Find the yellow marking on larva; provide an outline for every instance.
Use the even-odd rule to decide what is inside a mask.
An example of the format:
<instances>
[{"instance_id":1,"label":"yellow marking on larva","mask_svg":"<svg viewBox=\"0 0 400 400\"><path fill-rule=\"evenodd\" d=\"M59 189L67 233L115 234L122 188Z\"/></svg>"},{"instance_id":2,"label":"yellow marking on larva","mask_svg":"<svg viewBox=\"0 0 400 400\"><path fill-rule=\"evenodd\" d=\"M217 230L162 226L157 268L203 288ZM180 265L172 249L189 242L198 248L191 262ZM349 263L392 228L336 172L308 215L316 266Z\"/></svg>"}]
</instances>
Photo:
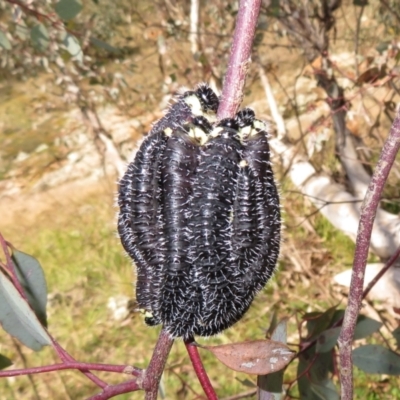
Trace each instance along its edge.
<instances>
[{"instance_id":1,"label":"yellow marking on larva","mask_svg":"<svg viewBox=\"0 0 400 400\"><path fill-rule=\"evenodd\" d=\"M167 127L164 131L164 134L169 137L172 135L173 130L171 128Z\"/></svg>"},{"instance_id":2,"label":"yellow marking on larva","mask_svg":"<svg viewBox=\"0 0 400 400\"><path fill-rule=\"evenodd\" d=\"M208 137L204 131L200 128L198 127L194 127L189 130L188 135L193 138L202 146L208 141Z\"/></svg>"},{"instance_id":3,"label":"yellow marking on larva","mask_svg":"<svg viewBox=\"0 0 400 400\"><path fill-rule=\"evenodd\" d=\"M248 162L247 161L243 159L243 160L240 161L239 166L239 167L243 168L247 166L248 166Z\"/></svg>"},{"instance_id":4,"label":"yellow marking on larva","mask_svg":"<svg viewBox=\"0 0 400 400\"><path fill-rule=\"evenodd\" d=\"M194 95L192 95L184 99L185 103L190 107L193 114L193 115L198 116L202 116L203 114L203 112L200 100Z\"/></svg>"},{"instance_id":5,"label":"yellow marking on larva","mask_svg":"<svg viewBox=\"0 0 400 400\"><path fill-rule=\"evenodd\" d=\"M215 113L214 111L210 111L205 114L205 115L207 119L210 123L212 123L216 122L217 118Z\"/></svg>"},{"instance_id":6,"label":"yellow marking on larva","mask_svg":"<svg viewBox=\"0 0 400 400\"><path fill-rule=\"evenodd\" d=\"M263 121L259 120L254 120L253 125L254 128L253 128L251 133L250 136L254 136L255 135L260 131L267 131L267 126Z\"/></svg>"},{"instance_id":7,"label":"yellow marking on larva","mask_svg":"<svg viewBox=\"0 0 400 400\"><path fill-rule=\"evenodd\" d=\"M213 130L210 135L211 137L215 138L219 136L224 129L223 127L218 127L214 129Z\"/></svg>"},{"instance_id":8,"label":"yellow marking on larva","mask_svg":"<svg viewBox=\"0 0 400 400\"><path fill-rule=\"evenodd\" d=\"M240 129L240 133L241 137L245 137L249 136L252 129L252 127L250 126L246 126Z\"/></svg>"}]
</instances>

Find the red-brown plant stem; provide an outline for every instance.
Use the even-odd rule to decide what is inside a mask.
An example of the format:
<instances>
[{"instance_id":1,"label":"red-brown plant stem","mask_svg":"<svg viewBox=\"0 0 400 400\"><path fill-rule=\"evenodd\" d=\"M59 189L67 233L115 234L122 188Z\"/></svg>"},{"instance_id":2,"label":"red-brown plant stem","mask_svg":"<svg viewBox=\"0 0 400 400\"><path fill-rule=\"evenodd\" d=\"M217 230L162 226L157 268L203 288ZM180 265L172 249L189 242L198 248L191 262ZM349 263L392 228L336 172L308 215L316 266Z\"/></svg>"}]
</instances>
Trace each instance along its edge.
<instances>
[{"instance_id":1,"label":"red-brown plant stem","mask_svg":"<svg viewBox=\"0 0 400 400\"><path fill-rule=\"evenodd\" d=\"M133 367L124 365L119 365L99 364L95 363L73 362L67 363L61 363L50 365L38 367L18 369L4 371L0 371L0 377L8 377L24 375L33 374L37 374L56 371L70 369L89 370L93 370L109 372L122 373L128 373L131 375L139 376L142 371L137 368Z\"/></svg>"},{"instance_id":2,"label":"red-brown plant stem","mask_svg":"<svg viewBox=\"0 0 400 400\"><path fill-rule=\"evenodd\" d=\"M148 367L145 372L143 382L143 388L146 392L145 399L148 400L155 400L157 397L159 385L163 371L165 367L166 362L174 341L166 331L162 329L157 343L152 355L152 357Z\"/></svg>"},{"instance_id":3,"label":"red-brown plant stem","mask_svg":"<svg viewBox=\"0 0 400 400\"><path fill-rule=\"evenodd\" d=\"M373 225L383 188L400 146L400 110L398 110L387 139L382 150L379 160L372 177L362 206L359 226L357 235L352 277L351 281L348 301L348 305L345 312L343 324L338 341L340 352L340 364L341 400L352 400L353 396L352 346L353 337L358 315L360 308L363 295L363 287L365 271Z\"/></svg>"},{"instance_id":4,"label":"red-brown plant stem","mask_svg":"<svg viewBox=\"0 0 400 400\"><path fill-rule=\"evenodd\" d=\"M217 115L218 119L229 118L234 117L243 99L243 90L245 83L246 76L251 60L251 51L261 4L261 0L240 0L235 29L227 71L225 77L220 104Z\"/></svg>"},{"instance_id":5,"label":"red-brown plant stem","mask_svg":"<svg viewBox=\"0 0 400 400\"><path fill-rule=\"evenodd\" d=\"M396 261L399 258L400 254L400 246L396 251L390 258L386 263L384 266L370 282L363 292L362 299L366 298L366 297L374 286L387 271Z\"/></svg>"},{"instance_id":6,"label":"red-brown plant stem","mask_svg":"<svg viewBox=\"0 0 400 400\"><path fill-rule=\"evenodd\" d=\"M206 395L208 400L219 400L204 368L196 345L192 343L185 343L187 351L197 376L204 391Z\"/></svg>"},{"instance_id":7,"label":"red-brown plant stem","mask_svg":"<svg viewBox=\"0 0 400 400\"><path fill-rule=\"evenodd\" d=\"M88 398L87 400L107 400L120 394L129 393L141 389L140 385L134 380L131 380L114 385L110 385L105 388L102 392Z\"/></svg>"}]
</instances>

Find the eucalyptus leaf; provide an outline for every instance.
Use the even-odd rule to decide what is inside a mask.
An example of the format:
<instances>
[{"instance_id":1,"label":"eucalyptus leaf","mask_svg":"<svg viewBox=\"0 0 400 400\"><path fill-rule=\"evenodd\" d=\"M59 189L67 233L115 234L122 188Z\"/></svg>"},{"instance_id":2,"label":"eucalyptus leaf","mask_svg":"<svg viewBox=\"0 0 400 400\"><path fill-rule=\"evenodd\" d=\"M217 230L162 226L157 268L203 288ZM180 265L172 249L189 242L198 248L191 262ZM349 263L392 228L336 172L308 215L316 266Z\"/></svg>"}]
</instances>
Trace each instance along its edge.
<instances>
[{"instance_id":1,"label":"eucalyptus leaf","mask_svg":"<svg viewBox=\"0 0 400 400\"><path fill-rule=\"evenodd\" d=\"M381 328L383 324L380 322L366 316L362 315L360 315L357 321L357 323L354 334L354 340L358 340L367 337L376 332Z\"/></svg>"},{"instance_id":2,"label":"eucalyptus leaf","mask_svg":"<svg viewBox=\"0 0 400 400\"><path fill-rule=\"evenodd\" d=\"M29 36L29 29L22 21L17 24L16 25L15 32L18 37L22 40L26 40Z\"/></svg>"},{"instance_id":3,"label":"eucalyptus leaf","mask_svg":"<svg viewBox=\"0 0 400 400\"><path fill-rule=\"evenodd\" d=\"M26 301L17 290L2 270L0 268L0 321L5 331L18 339L25 345L33 350L38 351L45 345L51 345L51 339L37 318L35 314Z\"/></svg>"},{"instance_id":4,"label":"eucalyptus leaf","mask_svg":"<svg viewBox=\"0 0 400 400\"><path fill-rule=\"evenodd\" d=\"M371 344L367 345L361 346L353 350L353 363L360 369L367 373L376 374L400 375L400 356L389 349L380 345L374 345Z\"/></svg>"},{"instance_id":5,"label":"eucalyptus leaf","mask_svg":"<svg viewBox=\"0 0 400 400\"><path fill-rule=\"evenodd\" d=\"M259 375L257 381L257 385L259 388L258 392L258 396L259 400L269 399L270 400L277 400L281 399L282 393L283 383L283 379L284 371L282 370L271 373L267 375ZM278 323L275 327L272 333L271 338L272 340L286 344L287 342L287 319L285 318ZM274 325L277 323L273 320Z\"/></svg>"},{"instance_id":6,"label":"eucalyptus leaf","mask_svg":"<svg viewBox=\"0 0 400 400\"><path fill-rule=\"evenodd\" d=\"M42 267L38 261L33 257L27 254L17 250L13 250L12 259L17 273L17 277L21 284L27 297L28 303L34 311L40 322L45 326L47 326L47 317L46 313L47 297L47 285Z\"/></svg>"},{"instance_id":7,"label":"eucalyptus leaf","mask_svg":"<svg viewBox=\"0 0 400 400\"><path fill-rule=\"evenodd\" d=\"M1 31L0 32L0 46L6 50L11 50L12 47L10 42L5 33Z\"/></svg>"},{"instance_id":8,"label":"eucalyptus leaf","mask_svg":"<svg viewBox=\"0 0 400 400\"><path fill-rule=\"evenodd\" d=\"M76 38L76 37L68 33L67 33L63 39L63 43L68 52L73 56L73 58L81 62L83 61L83 53L79 42Z\"/></svg>"},{"instance_id":9,"label":"eucalyptus leaf","mask_svg":"<svg viewBox=\"0 0 400 400\"><path fill-rule=\"evenodd\" d=\"M396 341L396 346L398 350L400 347L400 326L396 328L392 333L393 336Z\"/></svg>"},{"instance_id":10,"label":"eucalyptus leaf","mask_svg":"<svg viewBox=\"0 0 400 400\"><path fill-rule=\"evenodd\" d=\"M333 328L325 330L319 337L318 337L316 345L316 352L318 353L322 353L331 351L335 346L337 342L340 333L341 327L335 327Z\"/></svg>"},{"instance_id":11,"label":"eucalyptus leaf","mask_svg":"<svg viewBox=\"0 0 400 400\"><path fill-rule=\"evenodd\" d=\"M31 34L30 32L31 39L34 45L38 50L43 51L48 47L50 41L48 32L46 28L43 24L40 24L35 26L31 29Z\"/></svg>"},{"instance_id":12,"label":"eucalyptus leaf","mask_svg":"<svg viewBox=\"0 0 400 400\"><path fill-rule=\"evenodd\" d=\"M111 53L116 53L114 54L120 53L120 50L118 48L114 47L103 41L94 37L90 37L90 43L99 48L107 51Z\"/></svg>"},{"instance_id":13,"label":"eucalyptus leaf","mask_svg":"<svg viewBox=\"0 0 400 400\"><path fill-rule=\"evenodd\" d=\"M313 394L314 395L314 399L325 400L339 400L339 395L333 383L330 379L327 379L319 383L314 383L313 381L310 385L310 390Z\"/></svg>"},{"instance_id":14,"label":"eucalyptus leaf","mask_svg":"<svg viewBox=\"0 0 400 400\"><path fill-rule=\"evenodd\" d=\"M67 21L72 19L78 15L81 11L83 7L81 1L77 0L60 0L55 6L55 10L59 17L64 20Z\"/></svg>"}]
</instances>

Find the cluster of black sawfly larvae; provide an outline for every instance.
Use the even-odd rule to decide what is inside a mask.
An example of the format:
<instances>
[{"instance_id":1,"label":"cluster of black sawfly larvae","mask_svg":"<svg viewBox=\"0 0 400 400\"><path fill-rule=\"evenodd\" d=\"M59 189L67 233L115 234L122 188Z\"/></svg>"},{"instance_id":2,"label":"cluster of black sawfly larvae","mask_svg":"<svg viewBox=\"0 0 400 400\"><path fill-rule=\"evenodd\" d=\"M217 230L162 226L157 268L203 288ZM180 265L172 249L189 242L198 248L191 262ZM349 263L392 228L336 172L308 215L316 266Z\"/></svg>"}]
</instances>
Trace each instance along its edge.
<instances>
[{"instance_id":1,"label":"cluster of black sawfly larvae","mask_svg":"<svg viewBox=\"0 0 400 400\"><path fill-rule=\"evenodd\" d=\"M120 208L118 228L123 246L136 265L137 273L136 294L138 305L145 315L145 322L150 326L161 324L171 336L191 340L195 335L204 336L214 335L231 326L240 319L248 309L256 294L263 288L275 269L279 252L281 223L279 198L272 171L266 125L255 117L253 110L243 109L233 118L215 121L219 100L209 86L202 84L196 90L184 92L155 125L144 141L120 182L118 202Z\"/></svg>"}]
</instances>

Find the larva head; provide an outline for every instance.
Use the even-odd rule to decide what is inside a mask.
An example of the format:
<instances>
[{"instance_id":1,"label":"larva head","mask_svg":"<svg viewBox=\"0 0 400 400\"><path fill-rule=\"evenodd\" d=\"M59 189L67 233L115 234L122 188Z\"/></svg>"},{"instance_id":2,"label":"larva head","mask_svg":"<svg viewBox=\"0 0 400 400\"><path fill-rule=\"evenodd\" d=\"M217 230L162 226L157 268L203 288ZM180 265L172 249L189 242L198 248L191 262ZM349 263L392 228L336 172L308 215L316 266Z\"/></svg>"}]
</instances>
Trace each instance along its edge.
<instances>
[{"instance_id":1,"label":"larva head","mask_svg":"<svg viewBox=\"0 0 400 400\"><path fill-rule=\"evenodd\" d=\"M216 137L220 136L224 138L232 138L237 137L239 126L236 118L227 118L220 121L219 121L213 130L210 135L212 137Z\"/></svg>"},{"instance_id":2,"label":"larva head","mask_svg":"<svg viewBox=\"0 0 400 400\"><path fill-rule=\"evenodd\" d=\"M195 91L187 91L180 97L179 101L183 101L190 107L192 115L195 117L202 116L206 117L209 121L214 122L216 118L215 116L219 105L219 101L217 96L209 86L205 84L201 84Z\"/></svg>"},{"instance_id":3,"label":"larva head","mask_svg":"<svg viewBox=\"0 0 400 400\"><path fill-rule=\"evenodd\" d=\"M199 116L194 118L188 127L188 135L194 139L201 146L205 144L208 140L208 136L212 130L212 126L208 119L203 116Z\"/></svg>"},{"instance_id":4,"label":"larva head","mask_svg":"<svg viewBox=\"0 0 400 400\"><path fill-rule=\"evenodd\" d=\"M236 119L240 129L246 126L251 126L253 122L255 119L255 115L254 111L249 108L245 108L237 113L236 118Z\"/></svg>"},{"instance_id":5,"label":"larva head","mask_svg":"<svg viewBox=\"0 0 400 400\"><path fill-rule=\"evenodd\" d=\"M216 114L219 104L219 100L217 96L214 92L209 86L205 84L200 84L195 92L201 103L202 107L202 109L207 113L212 113Z\"/></svg>"},{"instance_id":6,"label":"larva head","mask_svg":"<svg viewBox=\"0 0 400 400\"><path fill-rule=\"evenodd\" d=\"M241 141L248 139L260 133L267 134L267 125L262 121L255 118L254 111L248 108L245 108L237 113L236 118L237 122L239 126L238 135Z\"/></svg>"}]
</instances>

